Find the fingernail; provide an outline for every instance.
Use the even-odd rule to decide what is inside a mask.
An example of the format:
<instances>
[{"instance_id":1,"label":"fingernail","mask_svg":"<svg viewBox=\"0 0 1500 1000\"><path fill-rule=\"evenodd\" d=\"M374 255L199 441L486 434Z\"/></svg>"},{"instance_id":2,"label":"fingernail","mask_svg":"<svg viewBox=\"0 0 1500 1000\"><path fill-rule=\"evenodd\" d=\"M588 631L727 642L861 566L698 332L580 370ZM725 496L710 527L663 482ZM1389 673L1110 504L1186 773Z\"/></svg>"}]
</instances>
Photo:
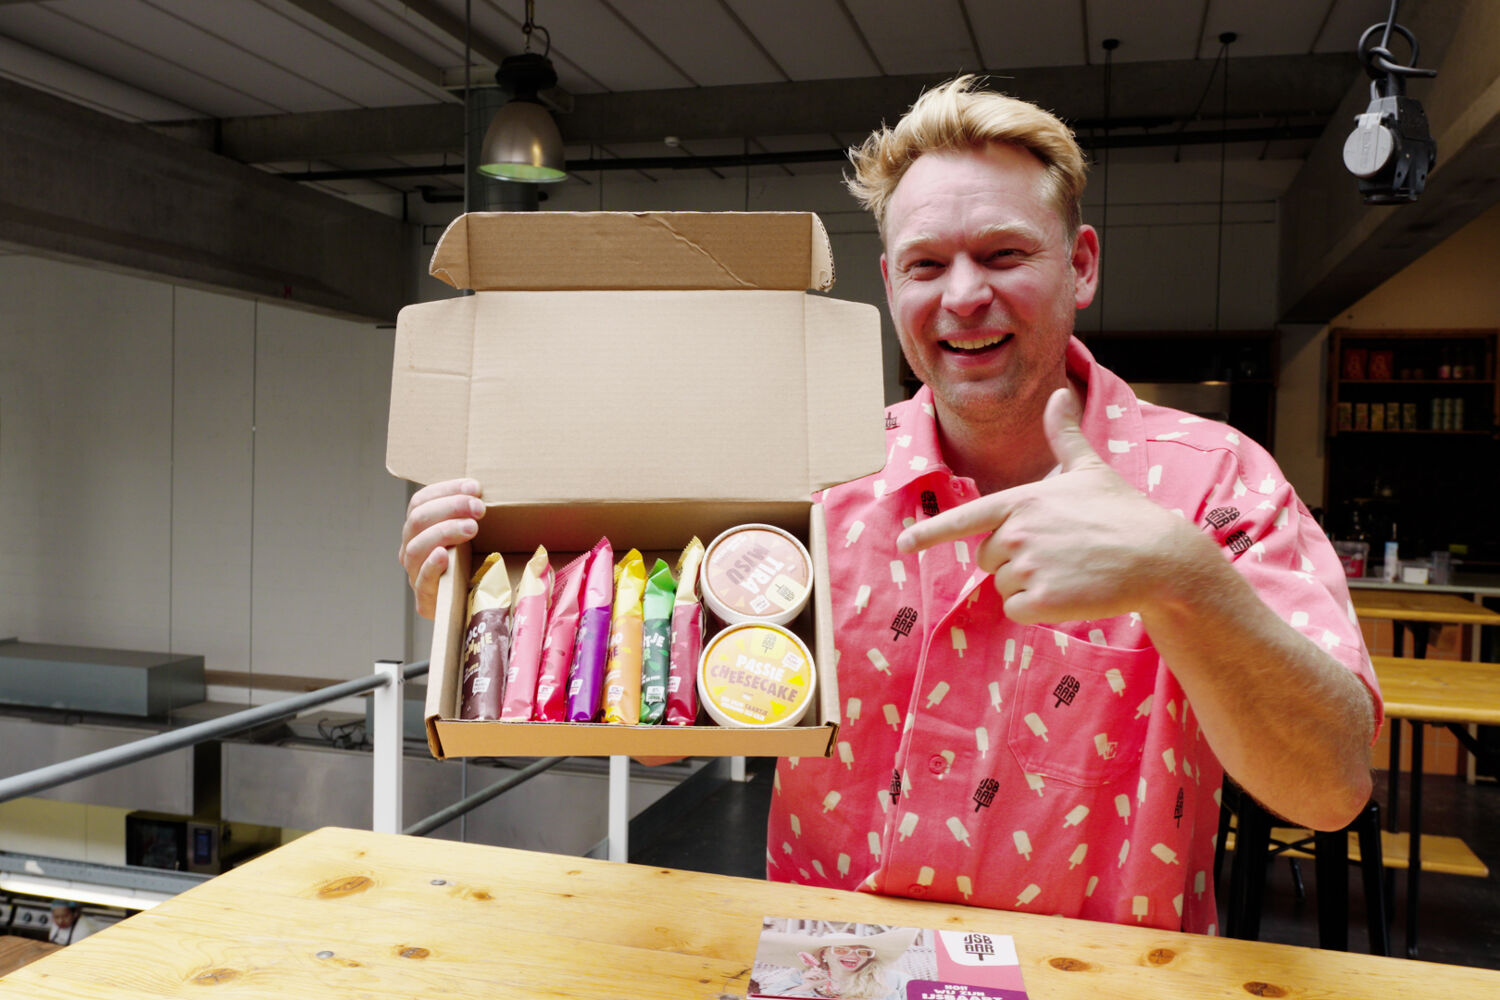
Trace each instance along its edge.
<instances>
[{"instance_id":1,"label":"fingernail","mask_svg":"<svg viewBox=\"0 0 1500 1000\"><path fill-rule=\"evenodd\" d=\"M909 553L915 549L909 531L904 531L898 536L896 545L899 552Z\"/></svg>"},{"instance_id":2,"label":"fingernail","mask_svg":"<svg viewBox=\"0 0 1500 1000\"><path fill-rule=\"evenodd\" d=\"M476 518L482 517L485 512L485 508L483 502L477 499L470 500L469 506L472 516Z\"/></svg>"}]
</instances>

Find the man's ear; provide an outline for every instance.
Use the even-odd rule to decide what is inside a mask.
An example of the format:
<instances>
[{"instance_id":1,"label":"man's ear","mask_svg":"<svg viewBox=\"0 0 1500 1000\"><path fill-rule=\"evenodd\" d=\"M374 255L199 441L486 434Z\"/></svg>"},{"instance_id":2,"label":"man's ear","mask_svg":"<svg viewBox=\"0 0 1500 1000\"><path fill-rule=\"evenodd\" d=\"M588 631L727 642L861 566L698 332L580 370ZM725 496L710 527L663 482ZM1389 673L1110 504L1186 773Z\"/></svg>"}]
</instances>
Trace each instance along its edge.
<instances>
[{"instance_id":1,"label":"man's ear","mask_svg":"<svg viewBox=\"0 0 1500 1000\"><path fill-rule=\"evenodd\" d=\"M880 269L884 288L889 309L891 301L891 281L889 273L889 264L886 256L883 252L880 258Z\"/></svg>"},{"instance_id":2,"label":"man's ear","mask_svg":"<svg viewBox=\"0 0 1500 1000\"><path fill-rule=\"evenodd\" d=\"M1098 235L1093 226L1081 225L1075 237L1071 260L1075 278L1075 305L1080 311L1091 304L1096 293L1099 281L1101 253Z\"/></svg>"}]
</instances>

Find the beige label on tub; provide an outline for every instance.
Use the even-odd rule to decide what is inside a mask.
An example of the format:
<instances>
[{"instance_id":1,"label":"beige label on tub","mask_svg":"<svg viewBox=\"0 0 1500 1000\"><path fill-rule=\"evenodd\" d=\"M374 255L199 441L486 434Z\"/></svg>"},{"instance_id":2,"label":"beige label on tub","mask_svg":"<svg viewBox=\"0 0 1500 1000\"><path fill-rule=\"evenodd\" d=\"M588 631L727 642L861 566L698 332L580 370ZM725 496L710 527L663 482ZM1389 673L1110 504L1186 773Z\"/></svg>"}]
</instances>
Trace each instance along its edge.
<instances>
[{"instance_id":1,"label":"beige label on tub","mask_svg":"<svg viewBox=\"0 0 1500 1000\"><path fill-rule=\"evenodd\" d=\"M723 604L742 614L753 616L767 616L793 608L806 595L810 577L810 568L798 547L776 532L755 528L748 528L733 533L714 547L706 574L709 587Z\"/></svg>"},{"instance_id":2,"label":"beige label on tub","mask_svg":"<svg viewBox=\"0 0 1500 1000\"><path fill-rule=\"evenodd\" d=\"M722 713L732 721L747 725L773 725L785 719L803 705L808 698L812 679L812 664L796 643L777 630L757 626L727 631L711 645L704 664L704 684L707 696Z\"/></svg>"}]
</instances>

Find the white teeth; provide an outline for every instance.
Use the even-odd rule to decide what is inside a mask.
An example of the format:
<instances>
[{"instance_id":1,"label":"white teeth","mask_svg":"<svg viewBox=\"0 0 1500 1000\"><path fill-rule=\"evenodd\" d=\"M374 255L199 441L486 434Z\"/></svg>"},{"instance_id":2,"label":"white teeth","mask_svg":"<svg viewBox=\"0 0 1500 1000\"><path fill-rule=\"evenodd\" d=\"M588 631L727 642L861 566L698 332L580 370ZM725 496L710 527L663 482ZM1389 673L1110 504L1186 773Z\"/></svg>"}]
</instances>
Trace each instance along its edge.
<instances>
[{"instance_id":1,"label":"white teeth","mask_svg":"<svg viewBox=\"0 0 1500 1000\"><path fill-rule=\"evenodd\" d=\"M1004 337L991 337L972 340L949 339L944 342L955 348L966 350L973 350L985 348L1000 343Z\"/></svg>"}]
</instances>

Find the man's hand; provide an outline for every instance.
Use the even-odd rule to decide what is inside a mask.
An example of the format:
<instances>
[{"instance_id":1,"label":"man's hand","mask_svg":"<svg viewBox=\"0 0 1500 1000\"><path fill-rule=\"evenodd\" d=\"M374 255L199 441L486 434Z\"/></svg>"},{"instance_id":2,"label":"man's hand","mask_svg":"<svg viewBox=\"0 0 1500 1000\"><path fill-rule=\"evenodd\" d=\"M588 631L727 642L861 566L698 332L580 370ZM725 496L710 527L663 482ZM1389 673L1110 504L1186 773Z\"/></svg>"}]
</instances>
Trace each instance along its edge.
<instances>
[{"instance_id":1,"label":"man's hand","mask_svg":"<svg viewBox=\"0 0 1500 1000\"><path fill-rule=\"evenodd\" d=\"M1142 609L1172 580L1182 560L1218 556L1215 547L1182 518L1150 502L1104 462L1086 440L1079 425L1078 401L1066 387L1051 395L1044 414L1046 437L1062 469L1055 476L985 496L910 527L898 537L898 548L909 553L943 542L984 535L975 555L976 565L993 576L1008 618L1026 624L1103 619Z\"/></svg>"},{"instance_id":2,"label":"man's hand","mask_svg":"<svg viewBox=\"0 0 1500 1000\"><path fill-rule=\"evenodd\" d=\"M405 570L414 595L417 613L429 619L434 615L438 580L448 565L448 548L473 538L478 530L478 519L484 515L484 506L480 498L480 484L472 479L458 479L431 484L417 491L410 500L398 551L398 559Z\"/></svg>"}]
</instances>

